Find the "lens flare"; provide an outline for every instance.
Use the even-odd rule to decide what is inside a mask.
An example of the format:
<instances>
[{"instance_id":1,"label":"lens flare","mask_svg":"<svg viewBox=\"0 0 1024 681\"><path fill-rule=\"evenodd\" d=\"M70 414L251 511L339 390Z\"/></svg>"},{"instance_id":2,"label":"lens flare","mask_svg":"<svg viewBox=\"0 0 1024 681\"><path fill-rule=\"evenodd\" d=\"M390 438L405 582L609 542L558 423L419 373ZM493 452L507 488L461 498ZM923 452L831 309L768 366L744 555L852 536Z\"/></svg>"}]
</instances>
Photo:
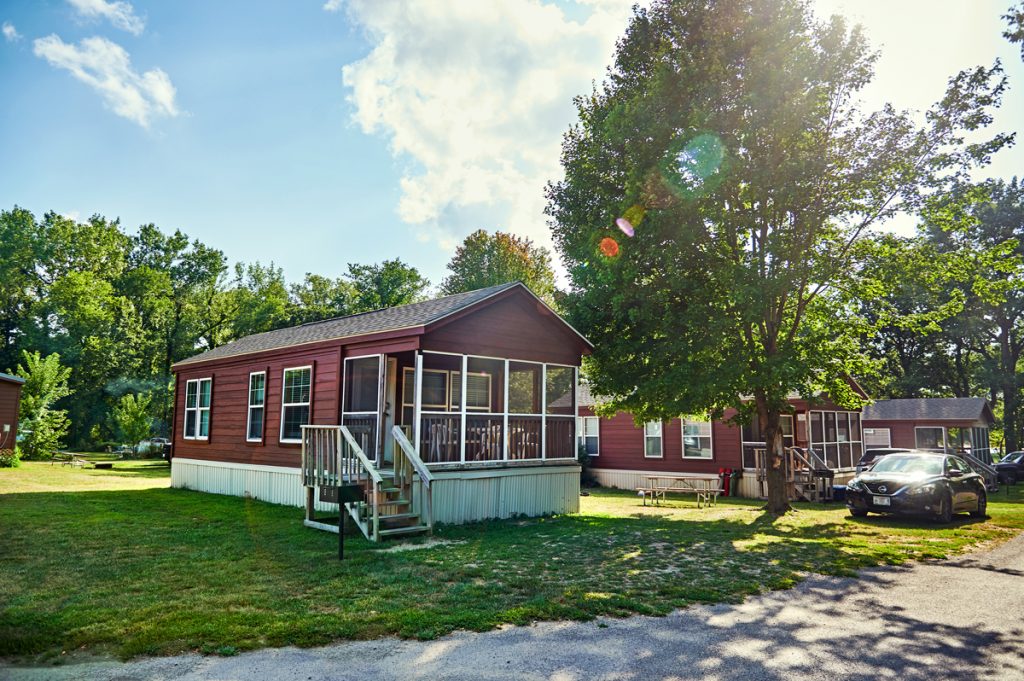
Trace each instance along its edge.
<instances>
[{"instance_id":1,"label":"lens flare","mask_svg":"<svg viewBox=\"0 0 1024 681\"><path fill-rule=\"evenodd\" d=\"M680 198L692 199L704 195L716 187L722 176L722 165L725 158L725 148L718 136L710 133L702 133L688 140L679 140L671 146L661 162L662 177L669 188Z\"/></svg>"},{"instance_id":2,"label":"lens flare","mask_svg":"<svg viewBox=\"0 0 1024 681\"><path fill-rule=\"evenodd\" d=\"M635 231L633 226L630 221L625 218L618 218L615 222L618 228L625 234L629 237L633 237L635 235Z\"/></svg>"},{"instance_id":3,"label":"lens flare","mask_svg":"<svg viewBox=\"0 0 1024 681\"><path fill-rule=\"evenodd\" d=\"M644 218L646 213L646 209L638 204L632 206L624 212L623 217L626 220L634 227L636 227L640 225Z\"/></svg>"},{"instance_id":4,"label":"lens flare","mask_svg":"<svg viewBox=\"0 0 1024 681\"><path fill-rule=\"evenodd\" d=\"M605 237L600 241L599 248L601 254L608 258L616 257L619 253L619 245L612 237Z\"/></svg>"}]
</instances>

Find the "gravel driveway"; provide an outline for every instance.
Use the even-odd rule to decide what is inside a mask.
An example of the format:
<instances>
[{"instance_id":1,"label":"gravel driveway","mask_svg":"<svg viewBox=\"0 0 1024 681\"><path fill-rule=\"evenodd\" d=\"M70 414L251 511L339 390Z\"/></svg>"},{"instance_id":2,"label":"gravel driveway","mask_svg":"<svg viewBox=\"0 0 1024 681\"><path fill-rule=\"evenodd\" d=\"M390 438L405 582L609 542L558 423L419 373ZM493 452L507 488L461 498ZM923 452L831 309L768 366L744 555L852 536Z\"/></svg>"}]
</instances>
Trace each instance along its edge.
<instances>
[{"instance_id":1,"label":"gravel driveway","mask_svg":"<svg viewBox=\"0 0 1024 681\"><path fill-rule=\"evenodd\" d=\"M930 680L938 678L1024 680L1024 534L994 550L947 561L864 571L859 579L812 577L793 589L750 598L740 606L697 606L663 618L602 619L586 623L544 623L527 627L509 627L485 634L459 633L431 642L384 640L340 644L317 649L271 649L225 658L190 655L149 659L124 664L105 661L38 669L0 667L0 679L23 680L101 680L142 679L156 681L235 680L514 679L583 680L588 679L745 679L867 679Z\"/></svg>"}]
</instances>

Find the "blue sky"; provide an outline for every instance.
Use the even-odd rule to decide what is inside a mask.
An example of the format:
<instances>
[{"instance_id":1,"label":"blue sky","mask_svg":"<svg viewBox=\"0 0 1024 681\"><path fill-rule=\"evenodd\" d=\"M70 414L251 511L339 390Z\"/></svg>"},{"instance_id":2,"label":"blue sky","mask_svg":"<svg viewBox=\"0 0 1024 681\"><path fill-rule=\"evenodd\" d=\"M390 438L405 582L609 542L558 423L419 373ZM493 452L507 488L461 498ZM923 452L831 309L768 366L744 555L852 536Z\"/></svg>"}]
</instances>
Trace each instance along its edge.
<instances>
[{"instance_id":1,"label":"blue sky","mask_svg":"<svg viewBox=\"0 0 1024 681\"><path fill-rule=\"evenodd\" d=\"M178 228L225 252L230 261L275 261L293 281L308 271L337 276L349 262L375 262L399 256L439 283L455 244L476 227L508 229L549 245L543 210L543 181L558 176L558 139L573 119L572 97L602 75L632 2L511 0L391 3L367 0L263 2L50 0L0 4L0 87L6 95L0 114L0 207L23 206L39 215L50 209L84 219L94 213L119 218L130 231L149 221L168 231ZM884 54L867 101L921 109L940 96L946 79L955 70L1002 57L1011 77L1011 89L996 124L1005 130L1024 118L1024 73L1018 51L1002 40L1000 16L1009 2L818 0L820 12L841 12L861 23ZM988 174L1008 177L1024 168L1020 145L1000 155ZM910 221L893 226L906 232Z\"/></svg>"}]
</instances>

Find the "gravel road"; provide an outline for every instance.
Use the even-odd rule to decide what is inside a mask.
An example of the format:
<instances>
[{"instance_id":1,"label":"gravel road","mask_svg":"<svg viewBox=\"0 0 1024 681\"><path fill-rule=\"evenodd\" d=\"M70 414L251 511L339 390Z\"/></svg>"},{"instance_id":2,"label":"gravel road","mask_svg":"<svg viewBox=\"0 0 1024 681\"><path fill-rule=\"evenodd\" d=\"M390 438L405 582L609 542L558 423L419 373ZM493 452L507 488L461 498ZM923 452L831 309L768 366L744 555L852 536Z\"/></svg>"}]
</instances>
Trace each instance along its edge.
<instances>
[{"instance_id":1,"label":"gravel road","mask_svg":"<svg viewBox=\"0 0 1024 681\"><path fill-rule=\"evenodd\" d=\"M959 679L1024 680L1024 534L991 551L940 562L865 570L857 580L814 576L793 589L750 598L744 604L693 607L662 618L603 619L585 623L546 623L479 634L462 632L431 642L384 640L338 644L316 649L269 649L226 658L189 655L129 662L98 661L39 669L0 666L0 678L15 681L116 681L125 679L155 681L345 680L414 679L436 680L519 679L562 681L605 679L648 681L656 679L767 680L897 679L901 681Z\"/></svg>"}]
</instances>

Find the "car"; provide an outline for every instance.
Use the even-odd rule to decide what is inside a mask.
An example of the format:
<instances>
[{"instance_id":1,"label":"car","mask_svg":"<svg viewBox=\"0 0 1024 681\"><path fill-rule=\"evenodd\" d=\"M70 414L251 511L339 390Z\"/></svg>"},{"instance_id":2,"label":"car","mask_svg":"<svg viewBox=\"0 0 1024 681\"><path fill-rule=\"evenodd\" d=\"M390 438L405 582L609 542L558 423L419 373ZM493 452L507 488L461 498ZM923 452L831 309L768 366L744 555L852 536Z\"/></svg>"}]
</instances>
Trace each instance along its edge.
<instances>
[{"instance_id":1,"label":"car","mask_svg":"<svg viewBox=\"0 0 1024 681\"><path fill-rule=\"evenodd\" d=\"M865 470L869 468L878 459L889 454L898 453L907 453L914 450L899 448L873 448L865 451L856 465L855 470L858 475Z\"/></svg>"},{"instance_id":2,"label":"car","mask_svg":"<svg viewBox=\"0 0 1024 681\"><path fill-rule=\"evenodd\" d=\"M973 470L969 464L958 456L924 452L891 453L880 459L868 470L855 477L846 485L846 502L851 515L855 517L864 517L871 513L922 515L931 516L941 523L951 523L954 514L968 512L974 517L985 518L987 509L987 492L984 478Z\"/></svg>"},{"instance_id":3,"label":"car","mask_svg":"<svg viewBox=\"0 0 1024 681\"><path fill-rule=\"evenodd\" d=\"M1024 451L1016 451L1008 454L999 461L993 464L998 474L1000 479L1004 484L1013 485L1020 480L1024 480Z\"/></svg>"}]
</instances>

